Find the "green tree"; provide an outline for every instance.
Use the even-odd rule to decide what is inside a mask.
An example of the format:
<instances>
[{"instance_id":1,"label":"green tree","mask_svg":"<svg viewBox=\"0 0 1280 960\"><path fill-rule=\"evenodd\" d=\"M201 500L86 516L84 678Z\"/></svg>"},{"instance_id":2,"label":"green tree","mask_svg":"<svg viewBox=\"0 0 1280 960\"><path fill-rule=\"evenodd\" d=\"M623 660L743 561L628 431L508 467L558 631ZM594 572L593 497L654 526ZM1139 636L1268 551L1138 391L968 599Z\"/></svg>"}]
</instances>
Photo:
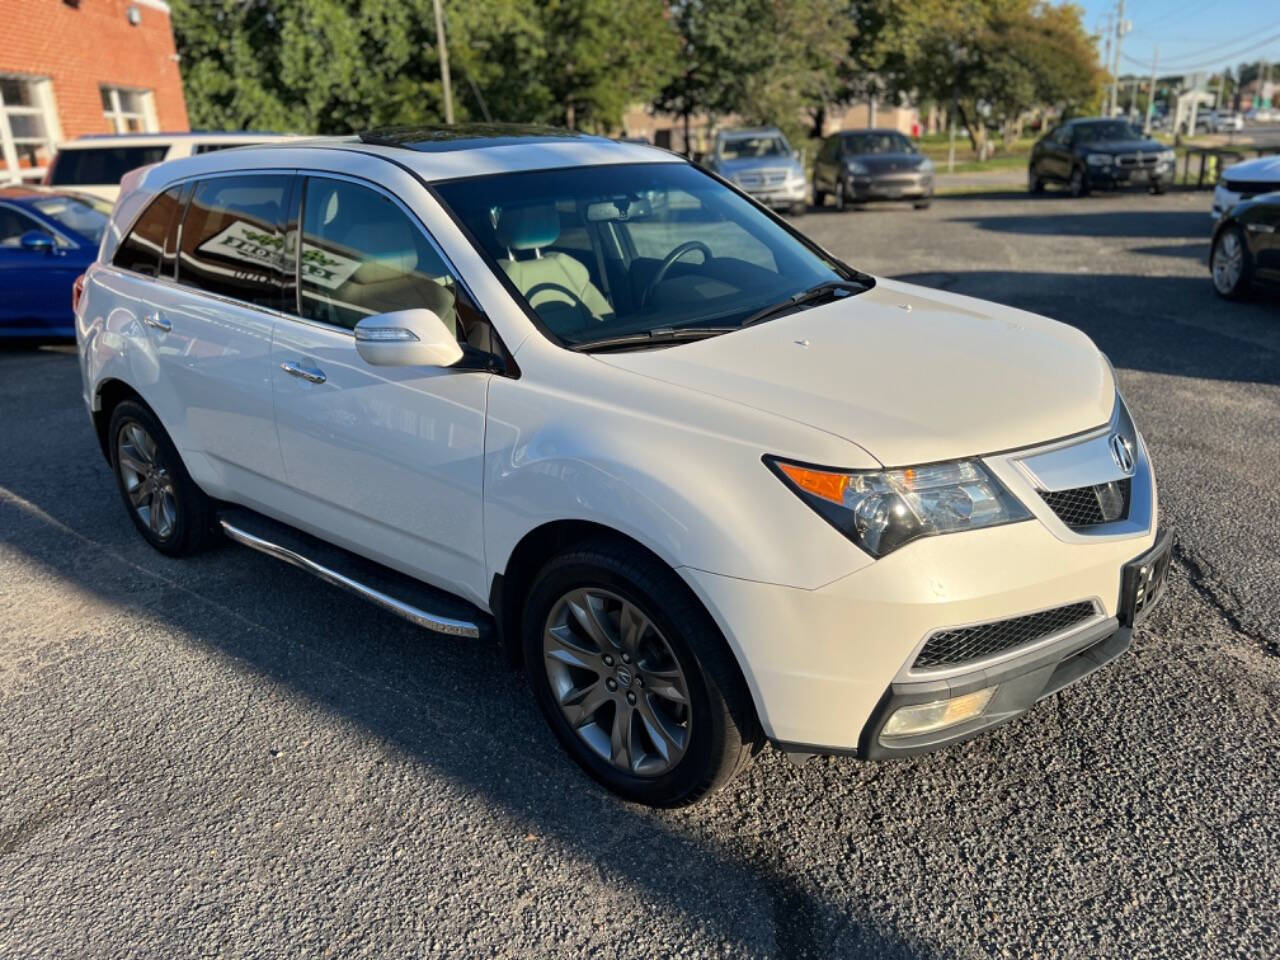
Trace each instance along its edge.
<instances>
[{"instance_id":1,"label":"green tree","mask_svg":"<svg viewBox=\"0 0 1280 960\"><path fill-rule=\"evenodd\" d=\"M173 15L191 116L197 126L238 129L249 127L326 133L347 132L374 126L441 122L444 113L431 0L173 0ZM567 124L606 132L617 127L627 103L650 98L674 70L677 39L660 0L635 0L621 5L609 0L455 0L445 5L457 118Z\"/></svg>"}]
</instances>

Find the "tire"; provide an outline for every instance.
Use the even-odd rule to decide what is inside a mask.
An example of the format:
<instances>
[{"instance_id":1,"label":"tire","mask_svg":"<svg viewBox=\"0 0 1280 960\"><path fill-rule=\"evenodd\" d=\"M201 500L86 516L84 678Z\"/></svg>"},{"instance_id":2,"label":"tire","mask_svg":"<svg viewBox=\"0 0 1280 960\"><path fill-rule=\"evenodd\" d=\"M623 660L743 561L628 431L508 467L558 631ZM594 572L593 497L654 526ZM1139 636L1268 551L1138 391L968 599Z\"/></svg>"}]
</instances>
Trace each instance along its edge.
<instances>
[{"instance_id":1,"label":"tire","mask_svg":"<svg viewBox=\"0 0 1280 960\"><path fill-rule=\"evenodd\" d=\"M916 210L923 210L927 209L931 206L932 198L923 200L913 202L913 208Z\"/></svg>"},{"instance_id":2,"label":"tire","mask_svg":"<svg viewBox=\"0 0 1280 960\"><path fill-rule=\"evenodd\" d=\"M820 209L824 207L826 202L827 192L817 189L815 185L813 192L813 203L814 207Z\"/></svg>"},{"instance_id":3,"label":"tire","mask_svg":"<svg viewBox=\"0 0 1280 960\"><path fill-rule=\"evenodd\" d=\"M1045 189L1044 181L1035 174L1033 169L1028 167L1028 189L1031 194L1043 194Z\"/></svg>"},{"instance_id":4,"label":"tire","mask_svg":"<svg viewBox=\"0 0 1280 960\"><path fill-rule=\"evenodd\" d=\"M182 556L196 553L216 541L214 504L190 478L173 443L153 412L139 401L127 400L117 405L111 416L108 429L108 449L119 492L129 517L143 539L160 552L170 556Z\"/></svg>"},{"instance_id":5,"label":"tire","mask_svg":"<svg viewBox=\"0 0 1280 960\"><path fill-rule=\"evenodd\" d=\"M525 668L537 703L559 741L583 770L606 788L633 802L670 808L690 804L721 788L744 766L761 739L748 688L714 622L682 580L661 562L629 544L602 538L579 544L548 562L536 576L527 595L522 633ZM639 623L639 642L622 642L624 622ZM667 737L656 736L658 723Z\"/></svg>"},{"instance_id":6,"label":"tire","mask_svg":"<svg viewBox=\"0 0 1280 960\"><path fill-rule=\"evenodd\" d=\"M1083 167L1078 166L1073 168L1069 183L1069 191L1071 196L1077 198L1085 197L1089 195L1090 189L1086 174Z\"/></svg>"},{"instance_id":7,"label":"tire","mask_svg":"<svg viewBox=\"0 0 1280 960\"><path fill-rule=\"evenodd\" d=\"M1242 299L1248 291L1252 278L1253 267L1243 233L1239 227L1233 224L1222 229L1214 239L1210 256L1211 279L1216 293L1225 299L1234 300Z\"/></svg>"},{"instance_id":8,"label":"tire","mask_svg":"<svg viewBox=\"0 0 1280 960\"><path fill-rule=\"evenodd\" d=\"M848 200L845 185L843 180L837 180L835 187L835 207L837 211L842 212L848 209Z\"/></svg>"},{"instance_id":9,"label":"tire","mask_svg":"<svg viewBox=\"0 0 1280 960\"><path fill-rule=\"evenodd\" d=\"M1166 187L1163 182L1157 180L1152 182L1149 189L1152 195L1163 195L1166 191Z\"/></svg>"},{"instance_id":10,"label":"tire","mask_svg":"<svg viewBox=\"0 0 1280 960\"><path fill-rule=\"evenodd\" d=\"M801 216L805 214L808 208L806 202L801 201L790 204L789 212L791 216Z\"/></svg>"}]
</instances>

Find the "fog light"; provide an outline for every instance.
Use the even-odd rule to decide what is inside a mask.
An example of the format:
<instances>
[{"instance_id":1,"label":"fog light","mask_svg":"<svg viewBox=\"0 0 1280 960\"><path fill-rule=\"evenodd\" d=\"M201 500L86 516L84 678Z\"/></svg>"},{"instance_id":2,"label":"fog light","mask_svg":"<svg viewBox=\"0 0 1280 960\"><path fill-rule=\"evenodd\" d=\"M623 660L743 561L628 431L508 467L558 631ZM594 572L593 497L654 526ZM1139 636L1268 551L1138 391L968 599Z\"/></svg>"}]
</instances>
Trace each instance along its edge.
<instances>
[{"instance_id":1,"label":"fog light","mask_svg":"<svg viewBox=\"0 0 1280 960\"><path fill-rule=\"evenodd\" d=\"M881 731L881 736L902 736L923 734L964 722L981 715L997 689L994 685L959 697L907 706L900 708L893 713Z\"/></svg>"}]
</instances>

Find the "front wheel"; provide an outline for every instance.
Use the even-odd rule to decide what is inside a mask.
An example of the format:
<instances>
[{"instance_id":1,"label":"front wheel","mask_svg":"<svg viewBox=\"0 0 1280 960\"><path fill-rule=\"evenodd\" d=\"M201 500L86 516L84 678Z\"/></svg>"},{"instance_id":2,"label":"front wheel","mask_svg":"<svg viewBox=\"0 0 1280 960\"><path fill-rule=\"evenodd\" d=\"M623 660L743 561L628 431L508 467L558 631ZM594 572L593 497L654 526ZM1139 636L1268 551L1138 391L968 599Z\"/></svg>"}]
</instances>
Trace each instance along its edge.
<instances>
[{"instance_id":1,"label":"front wheel","mask_svg":"<svg viewBox=\"0 0 1280 960\"><path fill-rule=\"evenodd\" d=\"M1166 191L1166 186L1162 181L1154 180L1151 184L1149 190L1152 195L1163 195Z\"/></svg>"},{"instance_id":2,"label":"front wheel","mask_svg":"<svg viewBox=\"0 0 1280 960\"><path fill-rule=\"evenodd\" d=\"M1042 194L1045 188L1043 180L1035 174L1034 169L1028 168L1028 189L1031 194Z\"/></svg>"},{"instance_id":3,"label":"front wheel","mask_svg":"<svg viewBox=\"0 0 1280 960\"><path fill-rule=\"evenodd\" d=\"M1239 299L1243 297L1250 283L1252 267L1242 231L1238 226L1230 225L1222 230L1214 241L1210 256L1211 274L1214 289L1222 297L1228 299Z\"/></svg>"},{"instance_id":4,"label":"front wheel","mask_svg":"<svg viewBox=\"0 0 1280 960\"><path fill-rule=\"evenodd\" d=\"M835 187L835 206L837 211L844 212L848 207L848 201L845 184L842 180L837 180Z\"/></svg>"},{"instance_id":5,"label":"front wheel","mask_svg":"<svg viewBox=\"0 0 1280 960\"><path fill-rule=\"evenodd\" d=\"M748 759L758 739L756 718L745 683L714 622L675 573L640 550L608 539L584 543L549 561L536 578L528 595L523 631L525 668L539 706L562 745L586 772L609 789L630 800L658 807L690 804L723 786Z\"/></svg>"},{"instance_id":6,"label":"front wheel","mask_svg":"<svg viewBox=\"0 0 1280 960\"><path fill-rule=\"evenodd\" d=\"M1072 172L1069 183L1070 196L1078 198L1084 197L1089 194L1089 185L1083 167L1075 167Z\"/></svg>"}]
</instances>

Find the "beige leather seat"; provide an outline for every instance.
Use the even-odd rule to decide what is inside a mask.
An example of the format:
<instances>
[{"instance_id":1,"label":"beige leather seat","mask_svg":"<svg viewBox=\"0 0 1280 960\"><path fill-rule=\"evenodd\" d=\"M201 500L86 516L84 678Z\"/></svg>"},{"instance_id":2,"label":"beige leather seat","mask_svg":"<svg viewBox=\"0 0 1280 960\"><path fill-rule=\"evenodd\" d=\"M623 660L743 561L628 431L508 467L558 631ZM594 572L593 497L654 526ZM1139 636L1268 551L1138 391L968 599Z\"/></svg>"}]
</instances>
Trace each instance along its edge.
<instances>
[{"instance_id":1,"label":"beige leather seat","mask_svg":"<svg viewBox=\"0 0 1280 960\"><path fill-rule=\"evenodd\" d=\"M343 254L360 259L362 263L329 298L309 291L309 298L324 300L332 313L331 322L351 326L364 316L418 307L432 309L456 336L457 322L454 294L434 278L428 269L435 259L434 254L401 212L388 202L367 192L355 195L364 200L367 194L374 202L357 203L358 210L339 209L354 194L339 185L330 196L321 198L326 233L333 236Z\"/></svg>"},{"instance_id":2,"label":"beige leather seat","mask_svg":"<svg viewBox=\"0 0 1280 960\"><path fill-rule=\"evenodd\" d=\"M600 321L614 317L613 308L597 287L591 282L587 268L572 256L558 252L543 252L559 237L559 215L554 204L547 203L502 208L497 225L497 235L509 255L498 262L516 287L542 319L555 326L578 327L591 320ZM526 259L517 259L516 252L532 252Z\"/></svg>"}]
</instances>

